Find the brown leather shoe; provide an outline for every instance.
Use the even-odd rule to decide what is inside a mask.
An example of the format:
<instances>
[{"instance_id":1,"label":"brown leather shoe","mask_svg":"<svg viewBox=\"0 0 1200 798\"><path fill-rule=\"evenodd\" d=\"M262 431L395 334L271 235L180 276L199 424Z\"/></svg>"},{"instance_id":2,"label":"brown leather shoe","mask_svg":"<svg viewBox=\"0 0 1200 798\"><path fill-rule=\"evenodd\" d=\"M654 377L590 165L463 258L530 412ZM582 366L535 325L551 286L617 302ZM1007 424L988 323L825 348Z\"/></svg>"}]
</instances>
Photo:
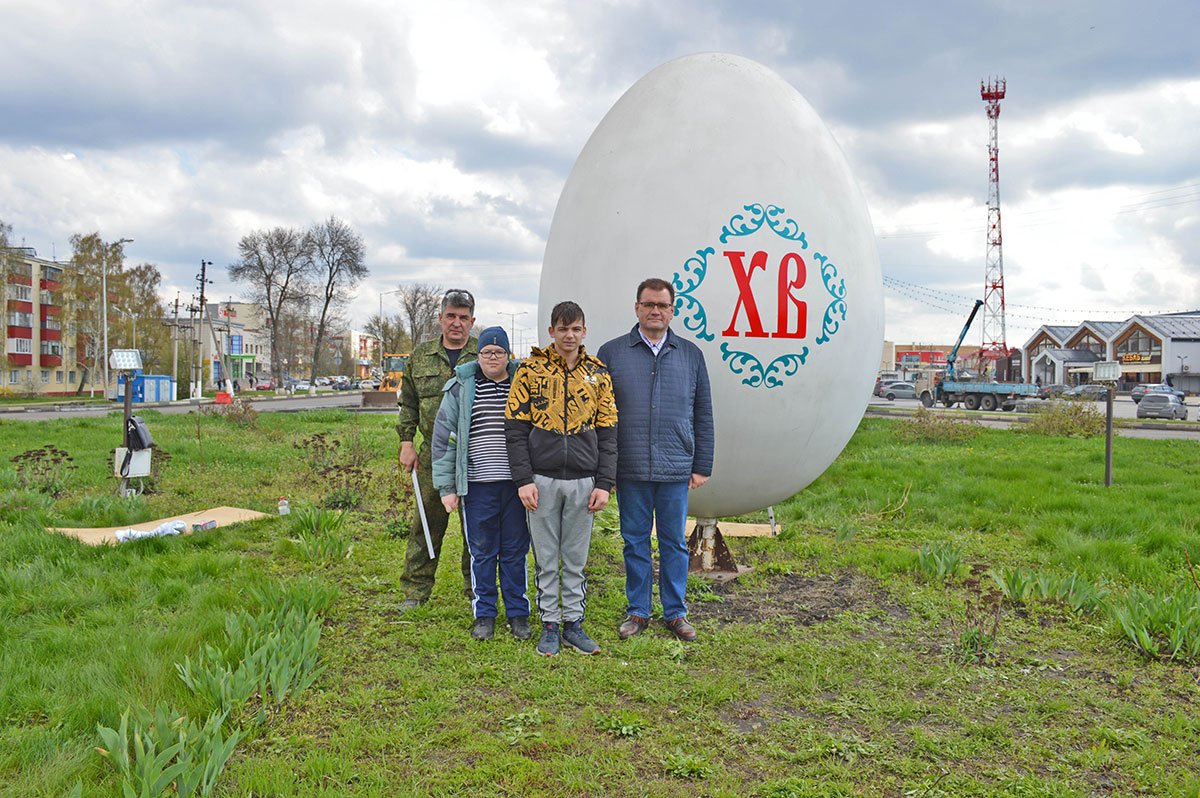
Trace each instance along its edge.
<instances>
[{"instance_id":1,"label":"brown leather shoe","mask_svg":"<svg viewBox=\"0 0 1200 798\"><path fill-rule=\"evenodd\" d=\"M646 629L649 622L648 618L632 615L628 615L618 629L619 639L625 640L638 634Z\"/></svg>"},{"instance_id":2,"label":"brown leather shoe","mask_svg":"<svg viewBox=\"0 0 1200 798\"><path fill-rule=\"evenodd\" d=\"M664 622L667 627L679 640L687 642L694 641L697 635L695 629L690 625L685 617L680 617Z\"/></svg>"}]
</instances>

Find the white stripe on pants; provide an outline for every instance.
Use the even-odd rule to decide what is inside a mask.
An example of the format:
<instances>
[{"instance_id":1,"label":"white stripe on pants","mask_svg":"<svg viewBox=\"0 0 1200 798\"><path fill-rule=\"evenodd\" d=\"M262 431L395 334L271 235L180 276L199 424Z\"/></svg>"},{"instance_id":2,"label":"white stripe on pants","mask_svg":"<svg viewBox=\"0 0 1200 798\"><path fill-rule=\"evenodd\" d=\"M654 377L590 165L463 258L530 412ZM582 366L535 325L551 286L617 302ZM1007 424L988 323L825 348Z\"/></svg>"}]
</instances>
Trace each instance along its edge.
<instances>
[{"instance_id":1,"label":"white stripe on pants","mask_svg":"<svg viewBox=\"0 0 1200 798\"><path fill-rule=\"evenodd\" d=\"M594 516L587 508L595 482L591 477L574 480L561 480L535 474L534 483L538 491L538 509L527 514L531 545L535 558L538 609L542 622L575 622L583 619L586 600L586 580L584 574L590 543Z\"/></svg>"}]
</instances>

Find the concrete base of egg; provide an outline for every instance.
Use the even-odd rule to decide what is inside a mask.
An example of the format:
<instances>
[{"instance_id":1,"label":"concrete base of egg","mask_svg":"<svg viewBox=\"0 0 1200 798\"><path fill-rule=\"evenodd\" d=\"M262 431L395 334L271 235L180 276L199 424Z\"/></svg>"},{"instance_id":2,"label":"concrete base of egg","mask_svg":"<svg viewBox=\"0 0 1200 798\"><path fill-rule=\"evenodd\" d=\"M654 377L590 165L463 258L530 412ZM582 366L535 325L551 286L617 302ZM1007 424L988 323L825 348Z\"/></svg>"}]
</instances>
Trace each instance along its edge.
<instances>
[{"instance_id":1,"label":"concrete base of egg","mask_svg":"<svg viewBox=\"0 0 1200 798\"><path fill-rule=\"evenodd\" d=\"M699 517L727 517L754 511L788 498L820 476L844 448L862 417L878 367L883 335L882 281L873 230L866 205L840 149L815 111L789 83L759 63L730 54L700 54L677 59L650 72L620 98L589 139L563 188L550 231L541 278L538 325L544 346L552 306L570 298L585 308L590 352L636 323L633 308L637 283L652 275L674 281L677 312L671 330L695 342L704 353L712 385L716 431L714 477L691 495L689 513Z\"/></svg>"}]
</instances>

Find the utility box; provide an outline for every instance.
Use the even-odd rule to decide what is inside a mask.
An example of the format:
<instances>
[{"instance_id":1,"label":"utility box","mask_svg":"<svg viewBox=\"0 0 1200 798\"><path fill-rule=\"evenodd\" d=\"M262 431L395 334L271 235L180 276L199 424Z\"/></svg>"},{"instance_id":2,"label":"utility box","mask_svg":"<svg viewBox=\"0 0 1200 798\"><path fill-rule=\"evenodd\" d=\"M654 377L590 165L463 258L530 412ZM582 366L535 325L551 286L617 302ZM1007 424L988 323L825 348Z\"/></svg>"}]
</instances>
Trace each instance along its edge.
<instances>
[{"instance_id":1,"label":"utility box","mask_svg":"<svg viewBox=\"0 0 1200 798\"><path fill-rule=\"evenodd\" d=\"M175 400L175 385L171 377L167 375L153 375L143 374L139 371L134 373L131 384L132 390L132 403L141 403L166 402ZM121 374L118 378L118 385L115 398L119 401L123 400L124 392L125 375Z\"/></svg>"},{"instance_id":2,"label":"utility box","mask_svg":"<svg viewBox=\"0 0 1200 798\"><path fill-rule=\"evenodd\" d=\"M117 447L114 453L114 476L125 478L145 477L150 476L151 466L151 457L152 449L145 449L129 451L124 447ZM128 455L128 465L124 464ZM121 472L127 468L127 473Z\"/></svg>"}]
</instances>

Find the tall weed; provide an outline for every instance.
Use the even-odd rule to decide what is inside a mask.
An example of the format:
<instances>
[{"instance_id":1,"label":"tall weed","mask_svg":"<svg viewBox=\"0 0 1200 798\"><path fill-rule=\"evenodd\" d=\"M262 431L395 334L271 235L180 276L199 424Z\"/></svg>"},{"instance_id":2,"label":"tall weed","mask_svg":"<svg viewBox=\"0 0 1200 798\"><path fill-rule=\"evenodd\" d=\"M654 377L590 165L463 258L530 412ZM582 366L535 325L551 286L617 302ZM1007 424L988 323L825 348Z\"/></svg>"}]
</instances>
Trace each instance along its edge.
<instances>
[{"instance_id":1,"label":"tall weed","mask_svg":"<svg viewBox=\"0 0 1200 798\"><path fill-rule=\"evenodd\" d=\"M982 427L976 420L933 411L919 406L915 413L896 427L896 437L906 443L960 443L974 439L980 432Z\"/></svg>"},{"instance_id":2,"label":"tall weed","mask_svg":"<svg viewBox=\"0 0 1200 798\"><path fill-rule=\"evenodd\" d=\"M1029 423L1015 428L1021 432L1050 436L1087 438L1105 434L1105 415L1096 406L1097 402L1074 400L1053 400L1046 409L1038 413Z\"/></svg>"}]
</instances>

